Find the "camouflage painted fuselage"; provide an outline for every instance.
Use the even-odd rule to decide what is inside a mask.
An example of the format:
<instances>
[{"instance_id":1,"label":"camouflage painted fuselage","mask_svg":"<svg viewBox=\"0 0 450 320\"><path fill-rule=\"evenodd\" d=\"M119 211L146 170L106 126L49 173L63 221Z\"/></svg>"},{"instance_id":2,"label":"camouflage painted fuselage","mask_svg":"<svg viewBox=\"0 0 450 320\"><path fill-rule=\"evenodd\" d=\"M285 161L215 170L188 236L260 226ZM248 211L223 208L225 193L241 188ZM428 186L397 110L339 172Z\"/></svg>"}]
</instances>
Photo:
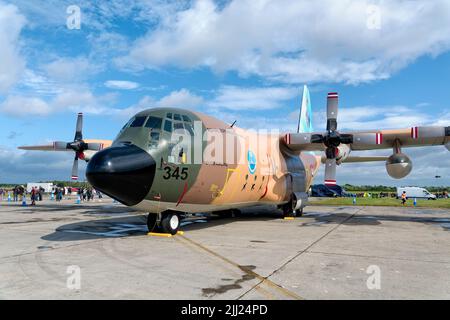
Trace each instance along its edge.
<instances>
[{"instance_id":1,"label":"camouflage painted fuselage","mask_svg":"<svg viewBox=\"0 0 450 320\"><path fill-rule=\"evenodd\" d=\"M142 111L134 117L154 117L162 120L160 128L152 129L144 126L134 127L124 127L114 141L113 146L124 143L131 143L148 152L156 162L155 176L150 190L144 200L133 207L146 212L158 213L169 209L182 212L214 211L263 204L283 204L289 201L293 190L306 193L320 164L320 157L310 153L293 152L278 142L283 139L284 134L257 133L230 126L222 121L200 113L174 108L159 108ZM164 129L166 120L174 126L190 125L182 119L188 119L191 124L196 123L196 129L201 129L201 133L197 130L195 135L190 137L191 141L182 150L181 161L173 161L173 132ZM218 144L215 138L220 136L224 140L223 144L229 146L233 139L232 149ZM218 148L223 151L222 157L216 158ZM182 116L178 121L174 119L175 114ZM200 146L201 156L194 146ZM250 154L255 156L249 160Z\"/></svg>"}]
</instances>

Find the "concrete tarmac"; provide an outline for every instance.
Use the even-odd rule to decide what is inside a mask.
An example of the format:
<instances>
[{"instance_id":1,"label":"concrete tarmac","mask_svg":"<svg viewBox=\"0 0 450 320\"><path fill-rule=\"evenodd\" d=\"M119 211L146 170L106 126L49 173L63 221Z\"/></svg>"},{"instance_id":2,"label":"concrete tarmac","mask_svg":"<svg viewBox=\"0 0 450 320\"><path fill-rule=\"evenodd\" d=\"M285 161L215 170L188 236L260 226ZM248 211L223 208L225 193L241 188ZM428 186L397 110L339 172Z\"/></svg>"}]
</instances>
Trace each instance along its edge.
<instances>
[{"instance_id":1,"label":"concrete tarmac","mask_svg":"<svg viewBox=\"0 0 450 320\"><path fill-rule=\"evenodd\" d=\"M135 212L109 199L76 205L72 199L61 202L46 200L33 207L3 202L0 207L0 299L450 299L450 211L441 209L396 208L384 207L332 207L316 206L306 207L304 217L283 221L280 211L270 207L261 207L245 210L240 217L224 219L209 215L199 215L185 220L181 228L185 233L171 238L148 236L145 215Z\"/></svg>"}]
</instances>

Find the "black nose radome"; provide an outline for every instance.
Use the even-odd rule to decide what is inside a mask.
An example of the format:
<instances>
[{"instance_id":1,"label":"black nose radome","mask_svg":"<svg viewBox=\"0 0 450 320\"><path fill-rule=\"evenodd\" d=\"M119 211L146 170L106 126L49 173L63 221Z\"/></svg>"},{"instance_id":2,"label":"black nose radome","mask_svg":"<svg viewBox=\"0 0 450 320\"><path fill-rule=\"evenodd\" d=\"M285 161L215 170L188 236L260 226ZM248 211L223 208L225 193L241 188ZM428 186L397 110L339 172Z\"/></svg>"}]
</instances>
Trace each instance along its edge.
<instances>
[{"instance_id":1,"label":"black nose radome","mask_svg":"<svg viewBox=\"0 0 450 320\"><path fill-rule=\"evenodd\" d=\"M87 181L96 189L129 206L135 205L142 201L148 193L152 185L155 173L156 164L152 157L145 151L138 147L133 145L122 145L105 149L96 153L88 163L86 171Z\"/></svg>"}]
</instances>

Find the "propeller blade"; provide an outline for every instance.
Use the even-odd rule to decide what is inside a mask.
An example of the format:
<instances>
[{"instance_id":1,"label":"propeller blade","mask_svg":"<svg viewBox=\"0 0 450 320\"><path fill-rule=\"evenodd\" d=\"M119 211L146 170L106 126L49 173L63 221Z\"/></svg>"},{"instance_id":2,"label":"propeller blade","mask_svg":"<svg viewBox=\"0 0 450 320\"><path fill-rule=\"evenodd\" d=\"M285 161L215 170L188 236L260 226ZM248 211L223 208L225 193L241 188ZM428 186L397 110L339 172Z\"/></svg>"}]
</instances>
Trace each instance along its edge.
<instances>
[{"instance_id":1,"label":"propeller blade","mask_svg":"<svg viewBox=\"0 0 450 320\"><path fill-rule=\"evenodd\" d=\"M72 169L72 180L78 180L78 155L75 155L75 156Z\"/></svg>"},{"instance_id":2,"label":"propeller blade","mask_svg":"<svg viewBox=\"0 0 450 320\"><path fill-rule=\"evenodd\" d=\"M61 141L54 141L53 144L53 149L56 150L70 150L69 143Z\"/></svg>"},{"instance_id":3,"label":"propeller blade","mask_svg":"<svg viewBox=\"0 0 450 320\"><path fill-rule=\"evenodd\" d=\"M83 119L83 115L82 113L78 113L77 121L76 126L76 131L74 139L74 141L82 140L82 135Z\"/></svg>"},{"instance_id":4,"label":"propeller blade","mask_svg":"<svg viewBox=\"0 0 450 320\"><path fill-rule=\"evenodd\" d=\"M104 144L102 143L88 143L86 144L87 146L86 150L90 150L97 151L102 150L104 148Z\"/></svg>"},{"instance_id":5,"label":"propeller blade","mask_svg":"<svg viewBox=\"0 0 450 320\"><path fill-rule=\"evenodd\" d=\"M336 159L326 159L325 164L325 185L329 186L333 186L336 185Z\"/></svg>"},{"instance_id":6,"label":"propeller blade","mask_svg":"<svg viewBox=\"0 0 450 320\"><path fill-rule=\"evenodd\" d=\"M327 131L335 131L337 128L338 102L338 93L336 92L329 92L327 98Z\"/></svg>"}]
</instances>

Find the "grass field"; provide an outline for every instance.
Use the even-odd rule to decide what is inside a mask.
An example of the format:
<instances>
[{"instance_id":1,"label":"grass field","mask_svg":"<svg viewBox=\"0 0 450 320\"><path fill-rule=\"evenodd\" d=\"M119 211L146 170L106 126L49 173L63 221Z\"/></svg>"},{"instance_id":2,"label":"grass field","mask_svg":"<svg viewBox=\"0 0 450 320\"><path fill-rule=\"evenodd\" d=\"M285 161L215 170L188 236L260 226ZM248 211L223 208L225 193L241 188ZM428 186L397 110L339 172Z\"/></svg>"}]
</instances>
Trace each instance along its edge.
<instances>
[{"instance_id":1,"label":"grass field","mask_svg":"<svg viewBox=\"0 0 450 320\"><path fill-rule=\"evenodd\" d=\"M394 198L356 198L356 205L363 206L395 206L399 207L402 206L401 202L402 201ZM353 205L353 198L310 198L308 202L312 205ZM450 209L450 199L441 199L433 200L417 199L417 207L421 207L442 208ZM408 199L405 206L413 207L413 199Z\"/></svg>"}]
</instances>

